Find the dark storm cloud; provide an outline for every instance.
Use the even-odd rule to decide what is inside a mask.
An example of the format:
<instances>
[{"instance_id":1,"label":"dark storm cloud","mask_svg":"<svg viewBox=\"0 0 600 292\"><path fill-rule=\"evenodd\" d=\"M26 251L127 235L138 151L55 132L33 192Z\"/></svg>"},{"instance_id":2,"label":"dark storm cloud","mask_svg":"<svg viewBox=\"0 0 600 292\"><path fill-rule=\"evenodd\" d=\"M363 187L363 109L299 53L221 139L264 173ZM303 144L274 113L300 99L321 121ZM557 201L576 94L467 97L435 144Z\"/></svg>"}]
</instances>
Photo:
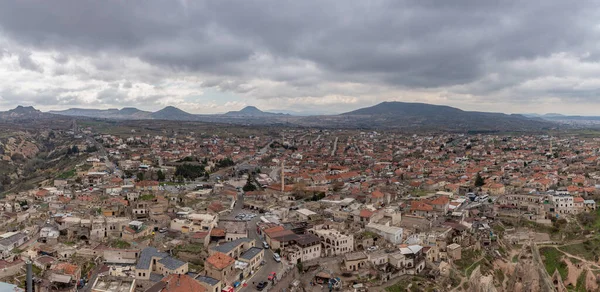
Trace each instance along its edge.
<instances>
[{"instance_id":1,"label":"dark storm cloud","mask_svg":"<svg viewBox=\"0 0 600 292\"><path fill-rule=\"evenodd\" d=\"M583 62L596 59L598 37L596 3L583 1L422 1L226 1L20 1L0 1L0 31L13 41L27 47L58 50L65 56L70 53L94 56L101 53L111 58L121 56L137 57L144 61L168 70L213 75L222 80L208 80L201 85L241 93L253 93L252 87L243 86L246 80L256 78L285 82L293 87L314 87L326 81L356 82L402 88L434 88L474 84L460 89L464 93L486 94L517 86L525 80L542 76L543 72L510 72L503 64L521 60L533 60L565 52L577 55L587 54ZM120 65L98 58L95 67L102 72L92 78L104 80L121 79L115 73ZM30 70L40 69L31 59L20 55L18 64ZM304 64L312 64L319 72L296 70ZM278 71L282 66L293 64L286 72ZM59 64L68 62L68 58L55 58ZM506 75L521 74L517 79ZM266 61L260 58L265 55L271 57ZM489 74L500 76L494 80Z\"/></svg>"}]
</instances>

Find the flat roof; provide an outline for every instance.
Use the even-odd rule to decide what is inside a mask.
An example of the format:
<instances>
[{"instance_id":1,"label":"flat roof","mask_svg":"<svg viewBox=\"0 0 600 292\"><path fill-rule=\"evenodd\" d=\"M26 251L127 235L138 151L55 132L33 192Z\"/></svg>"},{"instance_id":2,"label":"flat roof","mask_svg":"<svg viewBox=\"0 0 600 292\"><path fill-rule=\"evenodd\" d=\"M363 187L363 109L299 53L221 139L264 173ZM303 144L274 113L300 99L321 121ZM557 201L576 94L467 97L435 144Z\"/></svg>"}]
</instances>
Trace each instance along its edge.
<instances>
[{"instance_id":1,"label":"flat roof","mask_svg":"<svg viewBox=\"0 0 600 292\"><path fill-rule=\"evenodd\" d=\"M227 242L218 246L212 247L211 250L217 251L226 254L241 244L245 242L249 242L253 239L247 238L240 238L229 242Z\"/></svg>"},{"instance_id":2,"label":"flat roof","mask_svg":"<svg viewBox=\"0 0 600 292\"><path fill-rule=\"evenodd\" d=\"M299 209L295 211L305 216L308 216L317 215L317 213L305 208L301 208L303 209Z\"/></svg>"},{"instance_id":3,"label":"flat roof","mask_svg":"<svg viewBox=\"0 0 600 292\"><path fill-rule=\"evenodd\" d=\"M240 256L241 259L250 260L257 256L259 254L263 251L263 249L258 247L252 247L249 249Z\"/></svg>"},{"instance_id":4,"label":"flat roof","mask_svg":"<svg viewBox=\"0 0 600 292\"><path fill-rule=\"evenodd\" d=\"M220 281L220 280L210 277L206 276L199 276L195 279L201 282L206 283L212 286L216 285L221 282Z\"/></svg>"}]
</instances>

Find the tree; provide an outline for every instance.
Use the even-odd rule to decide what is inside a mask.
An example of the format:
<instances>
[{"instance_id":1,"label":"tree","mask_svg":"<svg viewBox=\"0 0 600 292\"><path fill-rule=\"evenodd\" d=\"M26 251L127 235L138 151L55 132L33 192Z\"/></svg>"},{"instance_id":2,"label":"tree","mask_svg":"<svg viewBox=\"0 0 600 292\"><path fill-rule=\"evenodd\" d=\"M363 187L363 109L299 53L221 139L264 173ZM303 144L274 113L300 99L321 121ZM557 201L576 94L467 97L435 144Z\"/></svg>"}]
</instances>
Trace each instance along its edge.
<instances>
[{"instance_id":1,"label":"tree","mask_svg":"<svg viewBox=\"0 0 600 292\"><path fill-rule=\"evenodd\" d=\"M475 187L480 187L484 185L485 184L484 180L478 172L475 180Z\"/></svg>"},{"instance_id":2,"label":"tree","mask_svg":"<svg viewBox=\"0 0 600 292\"><path fill-rule=\"evenodd\" d=\"M230 167L228 166L233 166L235 164L233 160L230 158L225 158L220 160L219 160L217 164L217 167L221 168Z\"/></svg>"},{"instance_id":3,"label":"tree","mask_svg":"<svg viewBox=\"0 0 600 292\"><path fill-rule=\"evenodd\" d=\"M98 150L96 146L87 146L86 151L88 153L97 152Z\"/></svg>"},{"instance_id":4,"label":"tree","mask_svg":"<svg viewBox=\"0 0 600 292\"><path fill-rule=\"evenodd\" d=\"M175 176L182 176L182 177L187 179L194 180L199 177L204 176L205 171L203 165L195 165L189 164L185 163L187 164L179 165L176 167Z\"/></svg>"},{"instance_id":5,"label":"tree","mask_svg":"<svg viewBox=\"0 0 600 292\"><path fill-rule=\"evenodd\" d=\"M164 173L163 174L162 170L158 170L157 175L158 182L159 181L164 181L166 177Z\"/></svg>"},{"instance_id":6,"label":"tree","mask_svg":"<svg viewBox=\"0 0 600 292\"><path fill-rule=\"evenodd\" d=\"M246 183L243 187L243 191L245 192L254 191L256 190L256 186L252 183L252 179L253 178L249 177Z\"/></svg>"},{"instance_id":7,"label":"tree","mask_svg":"<svg viewBox=\"0 0 600 292\"><path fill-rule=\"evenodd\" d=\"M139 181L143 181L144 179L144 174L143 172L139 172L136 176L138 180Z\"/></svg>"},{"instance_id":8,"label":"tree","mask_svg":"<svg viewBox=\"0 0 600 292\"><path fill-rule=\"evenodd\" d=\"M75 144L71 149L72 153L76 154L79 153L79 149Z\"/></svg>"}]
</instances>

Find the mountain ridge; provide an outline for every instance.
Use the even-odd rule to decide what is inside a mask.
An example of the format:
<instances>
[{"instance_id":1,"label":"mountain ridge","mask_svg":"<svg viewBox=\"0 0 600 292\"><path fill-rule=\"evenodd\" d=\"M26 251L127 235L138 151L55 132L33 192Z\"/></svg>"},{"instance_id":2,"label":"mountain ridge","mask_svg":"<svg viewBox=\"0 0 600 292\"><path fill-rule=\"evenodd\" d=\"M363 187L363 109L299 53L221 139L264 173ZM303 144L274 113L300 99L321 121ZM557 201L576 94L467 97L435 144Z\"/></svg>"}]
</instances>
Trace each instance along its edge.
<instances>
[{"instance_id":1,"label":"mountain ridge","mask_svg":"<svg viewBox=\"0 0 600 292\"><path fill-rule=\"evenodd\" d=\"M401 129L409 131L426 130L459 131L535 131L557 127L557 123L538 117L529 117L518 114L510 114L487 112L467 111L450 106L421 103L412 103L392 101L387 101L378 104L335 115L324 115L294 116L287 114L265 112L253 106L248 106L238 111L230 111L223 114L192 114L173 106L168 106L156 112L142 111L135 108L129 108L100 110L70 109L63 111L54 111L50 113L64 115L114 119L138 119L188 121L241 124L248 125L278 125L320 127L397 129Z\"/></svg>"}]
</instances>

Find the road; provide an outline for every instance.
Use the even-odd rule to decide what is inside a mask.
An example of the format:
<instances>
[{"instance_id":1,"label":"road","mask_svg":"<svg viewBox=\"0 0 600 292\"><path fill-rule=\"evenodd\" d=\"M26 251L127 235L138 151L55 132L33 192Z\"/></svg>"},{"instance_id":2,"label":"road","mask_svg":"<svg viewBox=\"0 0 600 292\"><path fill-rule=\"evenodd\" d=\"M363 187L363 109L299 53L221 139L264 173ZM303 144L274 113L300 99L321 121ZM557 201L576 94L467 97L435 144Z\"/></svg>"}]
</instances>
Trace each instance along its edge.
<instances>
[{"instance_id":1,"label":"road","mask_svg":"<svg viewBox=\"0 0 600 292\"><path fill-rule=\"evenodd\" d=\"M316 143L321 137L321 135L318 135L316 139L312 141L312 144Z\"/></svg>"},{"instance_id":2,"label":"road","mask_svg":"<svg viewBox=\"0 0 600 292\"><path fill-rule=\"evenodd\" d=\"M247 280L248 286L235 291L257 291L255 287L256 284L261 281L266 281L271 272L275 272L279 275L281 275L284 268L282 263L276 262L273 258L273 252L269 249L265 251L265 258L266 264L261 267L251 278ZM257 247L262 247L262 238L258 234L256 228L256 223L260 220L260 216L257 216L247 223L248 229L248 237L254 239L255 239ZM233 210L228 217L232 219L239 213L251 213L247 210L242 209L244 201L243 195L239 195Z\"/></svg>"},{"instance_id":3,"label":"road","mask_svg":"<svg viewBox=\"0 0 600 292\"><path fill-rule=\"evenodd\" d=\"M95 145L98 150L99 156L105 158L105 164L106 166L109 170L111 174L115 174L116 176L121 177L122 175L121 171L119 170L115 164L111 161L110 160L108 156L108 153L103 145L97 141L90 135L86 136L86 138L89 142Z\"/></svg>"},{"instance_id":4,"label":"road","mask_svg":"<svg viewBox=\"0 0 600 292\"><path fill-rule=\"evenodd\" d=\"M94 268L91 274L91 276L85 284L85 286L80 289L76 290L79 292L91 292L92 287L94 284L96 280L99 275L100 270L103 266L103 264L97 264Z\"/></svg>"},{"instance_id":5,"label":"road","mask_svg":"<svg viewBox=\"0 0 600 292\"><path fill-rule=\"evenodd\" d=\"M337 136L334 141L334 145L331 153L331 156L335 156L335 154L337 150L337 146L339 138Z\"/></svg>"}]
</instances>

